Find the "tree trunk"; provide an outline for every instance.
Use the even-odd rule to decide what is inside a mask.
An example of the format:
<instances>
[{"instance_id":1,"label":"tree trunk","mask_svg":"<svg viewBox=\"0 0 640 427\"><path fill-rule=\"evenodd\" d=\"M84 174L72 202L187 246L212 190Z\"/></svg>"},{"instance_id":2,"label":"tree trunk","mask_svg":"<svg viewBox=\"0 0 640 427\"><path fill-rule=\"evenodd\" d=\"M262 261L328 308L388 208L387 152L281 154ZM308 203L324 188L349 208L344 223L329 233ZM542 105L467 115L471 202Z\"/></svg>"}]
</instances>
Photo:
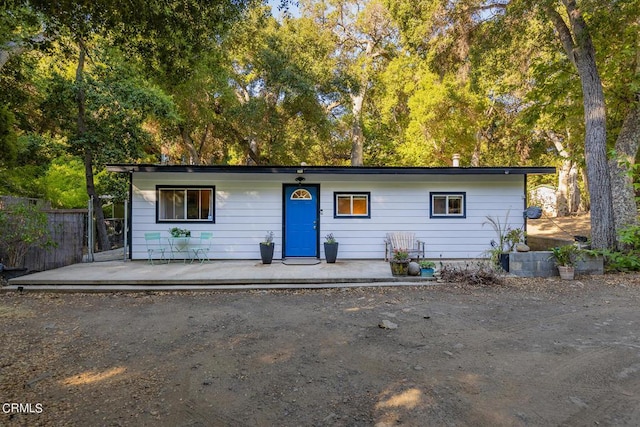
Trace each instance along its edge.
<instances>
[{"instance_id":1,"label":"tree trunk","mask_svg":"<svg viewBox=\"0 0 640 427\"><path fill-rule=\"evenodd\" d=\"M556 215L559 217L564 217L569 216L570 211L569 206L569 174L571 167L571 160L564 158L558 174L558 186L556 192Z\"/></svg>"},{"instance_id":2,"label":"tree trunk","mask_svg":"<svg viewBox=\"0 0 640 427\"><path fill-rule=\"evenodd\" d=\"M572 160L570 154L565 148L560 137L551 131L546 131L547 136L553 143L559 155L563 160L558 176L558 184L556 194L556 215L561 218L569 215L578 211L580 207L580 192L578 184L578 176L579 170L576 163Z\"/></svg>"},{"instance_id":3,"label":"tree trunk","mask_svg":"<svg viewBox=\"0 0 640 427\"><path fill-rule=\"evenodd\" d=\"M578 182L579 169L576 162L572 162L569 172L568 179L569 199L568 197L569 213L574 214L578 212L580 208L581 196L580 187L579 189Z\"/></svg>"},{"instance_id":4,"label":"tree trunk","mask_svg":"<svg viewBox=\"0 0 640 427\"><path fill-rule=\"evenodd\" d=\"M0 50L0 71L4 67L7 62L13 57L22 54L26 49L26 45L22 42L10 42L1 49Z\"/></svg>"},{"instance_id":5,"label":"tree trunk","mask_svg":"<svg viewBox=\"0 0 640 427\"><path fill-rule=\"evenodd\" d=\"M351 166L363 166L364 164L363 156L364 136L362 126L362 110L364 102L365 93L365 89L361 88L358 94L351 94L353 119L352 126L352 139L351 162Z\"/></svg>"},{"instance_id":6,"label":"tree trunk","mask_svg":"<svg viewBox=\"0 0 640 427\"><path fill-rule=\"evenodd\" d=\"M84 142L84 161L87 195L92 198L98 239L98 245L101 250L108 250L110 247L101 201L96 193L93 170L93 160L92 151L87 142ZM77 126L77 138L80 140L84 139L87 131L86 124L86 108L85 103L86 99L83 75L86 52L86 47L80 38L78 41L79 50L79 54L75 81L77 89L76 100L78 109Z\"/></svg>"},{"instance_id":7,"label":"tree trunk","mask_svg":"<svg viewBox=\"0 0 640 427\"><path fill-rule=\"evenodd\" d=\"M189 152L191 159L190 164L200 165L200 156L195 146L195 143L186 127L180 124L179 129L182 139L185 146Z\"/></svg>"},{"instance_id":8,"label":"tree trunk","mask_svg":"<svg viewBox=\"0 0 640 427\"><path fill-rule=\"evenodd\" d=\"M630 225L634 225L638 223L638 214L632 175L632 169L634 165L640 142L640 104L635 104L626 117L615 145L616 156L610 160L609 166L610 166L613 200L616 207L614 214L616 233L625 227Z\"/></svg>"},{"instance_id":9,"label":"tree trunk","mask_svg":"<svg viewBox=\"0 0 640 427\"><path fill-rule=\"evenodd\" d=\"M582 87L585 122L585 155L591 210L591 228L592 246L595 249L614 248L616 243L611 186L611 179L608 165L606 149L606 118L604 94L595 59L595 49L586 24L574 0L562 0L568 15L571 29L567 26L559 13L549 6L545 9L556 29L559 37L569 58L578 70Z\"/></svg>"},{"instance_id":10,"label":"tree trunk","mask_svg":"<svg viewBox=\"0 0 640 427\"><path fill-rule=\"evenodd\" d=\"M612 196L616 209L614 213L616 236L619 237L619 232L628 225L638 225L638 213L632 174L640 142L640 90L634 94L634 103L626 116L615 144L615 157L611 159L609 163L612 183ZM636 63L635 68L636 74L640 73L640 39L636 43Z\"/></svg>"}]
</instances>

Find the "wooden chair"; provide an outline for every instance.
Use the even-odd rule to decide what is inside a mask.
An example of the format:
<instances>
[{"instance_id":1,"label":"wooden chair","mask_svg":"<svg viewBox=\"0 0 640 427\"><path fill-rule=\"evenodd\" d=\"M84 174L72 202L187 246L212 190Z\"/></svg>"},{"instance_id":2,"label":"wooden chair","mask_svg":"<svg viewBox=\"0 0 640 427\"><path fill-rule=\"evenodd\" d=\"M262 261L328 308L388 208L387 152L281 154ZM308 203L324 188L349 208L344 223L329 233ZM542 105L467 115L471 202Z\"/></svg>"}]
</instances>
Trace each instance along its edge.
<instances>
[{"instance_id":1,"label":"wooden chair","mask_svg":"<svg viewBox=\"0 0 640 427\"><path fill-rule=\"evenodd\" d=\"M193 253L192 262L197 258L201 264L205 261L210 261L209 254L212 245L213 239L213 232L202 232L199 237L199 245L192 248Z\"/></svg>"},{"instance_id":2,"label":"wooden chair","mask_svg":"<svg viewBox=\"0 0 640 427\"><path fill-rule=\"evenodd\" d=\"M394 250L404 250L408 252L411 259L415 258L418 262L421 258L425 258L425 242L416 239L415 233L409 232L392 232L386 234L385 245L385 261L390 261L393 257Z\"/></svg>"},{"instance_id":3,"label":"wooden chair","mask_svg":"<svg viewBox=\"0 0 640 427\"><path fill-rule=\"evenodd\" d=\"M165 256L165 252L167 248L161 245L161 232L150 232L145 234L145 241L147 249L148 257L148 262L153 265L154 254L159 252L161 261L168 261Z\"/></svg>"}]
</instances>

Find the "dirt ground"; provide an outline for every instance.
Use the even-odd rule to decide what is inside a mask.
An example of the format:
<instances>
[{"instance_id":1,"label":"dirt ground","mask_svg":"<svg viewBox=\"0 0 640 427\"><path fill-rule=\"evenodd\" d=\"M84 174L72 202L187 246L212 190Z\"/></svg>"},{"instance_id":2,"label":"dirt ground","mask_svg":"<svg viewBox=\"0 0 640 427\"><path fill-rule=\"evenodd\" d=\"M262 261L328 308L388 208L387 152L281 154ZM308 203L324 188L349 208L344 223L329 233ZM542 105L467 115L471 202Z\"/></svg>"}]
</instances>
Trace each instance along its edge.
<instances>
[{"instance_id":1,"label":"dirt ground","mask_svg":"<svg viewBox=\"0 0 640 427\"><path fill-rule=\"evenodd\" d=\"M547 237L552 238L573 240L575 235L585 236L589 237L591 234L590 213L575 215L564 217L548 217L545 215L536 220L527 220L527 234L531 236Z\"/></svg>"},{"instance_id":2,"label":"dirt ground","mask_svg":"<svg viewBox=\"0 0 640 427\"><path fill-rule=\"evenodd\" d=\"M0 293L0 337L2 341L0 391L2 407L0 425L159 426L531 426L640 425L640 275L609 275L564 282L557 279L509 279L504 286L479 288L458 284L412 287L183 293L83 294ZM24 404L14 412L6 403Z\"/></svg>"}]
</instances>

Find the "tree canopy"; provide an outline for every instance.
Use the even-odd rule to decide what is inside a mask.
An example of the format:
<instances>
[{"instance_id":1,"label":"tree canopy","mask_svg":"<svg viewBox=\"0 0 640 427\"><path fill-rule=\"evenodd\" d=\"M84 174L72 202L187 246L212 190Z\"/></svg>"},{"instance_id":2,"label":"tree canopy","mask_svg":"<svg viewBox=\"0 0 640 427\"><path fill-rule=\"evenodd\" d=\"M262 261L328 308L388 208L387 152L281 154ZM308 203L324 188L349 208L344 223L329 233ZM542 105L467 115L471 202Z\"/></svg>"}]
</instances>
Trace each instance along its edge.
<instances>
[{"instance_id":1,"label":"tree canopy","mask_svg":"<svg viewBox=\"0 0 640 427\"><path fill-rule=\"evenodd\" d=\"M0 20L0 170L4 177L0 190L12 194L55 198L60 205L78 205L77 197L53 195L51 182L66 183L82 163L88 195L99 191L122 192L114 181L99 176L105 162L161 161L201 164L294 164L446 166L456 152L464 164L477 166L550 164L558 166L558 176L537 178L539 183L557 181L561 214L592 208L595 247L612 247L613 229L637 221L634 186L640 127L639 89L640 81L639 0L604 2L592 0L303 0L296 15L286 14L277 19L263 2L238 0L124 1L83 1L7 0ZM60 161L74 155L77 161Z\"/></svg>"}]
</instances>

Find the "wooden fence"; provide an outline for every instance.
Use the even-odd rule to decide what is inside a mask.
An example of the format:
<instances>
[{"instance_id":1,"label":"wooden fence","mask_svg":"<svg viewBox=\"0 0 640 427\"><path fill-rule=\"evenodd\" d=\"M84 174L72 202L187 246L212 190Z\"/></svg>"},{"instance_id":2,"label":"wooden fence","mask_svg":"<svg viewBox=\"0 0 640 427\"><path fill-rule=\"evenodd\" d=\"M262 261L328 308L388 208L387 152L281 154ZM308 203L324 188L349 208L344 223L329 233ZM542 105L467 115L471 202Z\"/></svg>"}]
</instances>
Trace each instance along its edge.
<instances>
[{"instance_id":1,"label":"wooden fence","mask_svg":"<svg viewBox=\"0 0 640 427\"><path fill-rule=\"evenodd\" d=\"M48 224L51 235L51 240L56 243L54 247L39 249L35 248L28 251L25 261L25 267L33 271L40 271L57 268L76 263L82 262L85 243L87 209L75 209L73 210L49 210L45 211L48 219Z\"/></svg>"},{"instance_id":2,"label":"wooden fence","mask_svg":"<svg viewBox=\"0 0 640 427\"><path fill-rule=\"evenodd\" d=\"M82 262L84 249L86 245L85 238L86 233L87 209L58 210L44 209L43 211L47 216L48 225L52 241L56 243L53 247L41 249L34 248L29 250L26 255L24 267L32 271L41 271L61 267L75 263ZM0 209L13 203L24 202L36 204L35 199L25 199L9 197L0 197ZM4 256L0 252L0 259Z\"/></svg>"}]
</instances>

